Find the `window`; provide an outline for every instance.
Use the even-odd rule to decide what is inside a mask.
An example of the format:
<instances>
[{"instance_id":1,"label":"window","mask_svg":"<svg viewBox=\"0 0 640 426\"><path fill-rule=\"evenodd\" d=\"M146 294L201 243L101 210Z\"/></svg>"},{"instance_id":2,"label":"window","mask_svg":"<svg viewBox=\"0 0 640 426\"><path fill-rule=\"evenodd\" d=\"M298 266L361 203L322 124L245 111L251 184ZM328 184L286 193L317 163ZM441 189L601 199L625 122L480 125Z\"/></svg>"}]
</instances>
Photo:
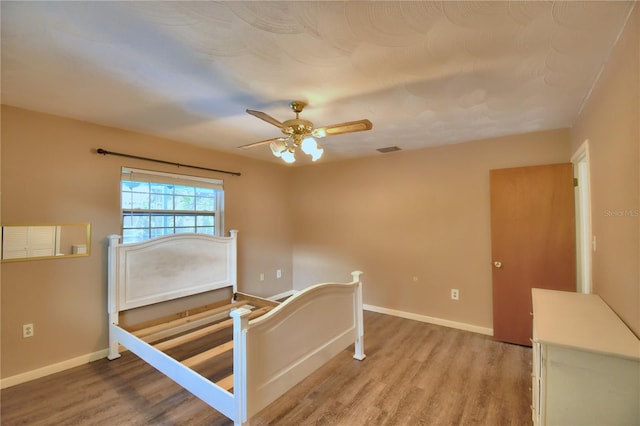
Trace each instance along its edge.
<instances>
[{"instance_id":1,"label":"window","mask_svg":"<svg viewBox=\"0 0 640 426\"><path fill-rule=\"evenodd\" d=\"M223 203L224 195L222 181L174 174L126 168L122 168L121 178L122 238L124 244L176 233L203 233L213 235L223 235Z\"/></svg>"}]
</instances>

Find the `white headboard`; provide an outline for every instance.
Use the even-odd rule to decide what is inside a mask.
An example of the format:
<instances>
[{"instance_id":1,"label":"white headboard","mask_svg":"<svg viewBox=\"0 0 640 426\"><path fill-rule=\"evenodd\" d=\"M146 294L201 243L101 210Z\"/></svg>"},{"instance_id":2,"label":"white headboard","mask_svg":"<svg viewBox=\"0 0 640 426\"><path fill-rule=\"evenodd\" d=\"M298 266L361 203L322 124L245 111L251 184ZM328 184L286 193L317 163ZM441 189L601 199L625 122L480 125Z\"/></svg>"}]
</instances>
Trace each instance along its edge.
<instances>
[{"instance_id":1,"label":"white headboard","mask_svg":"<svg viewBox=\"0 0 640 426\"><path fill-rule=\"evenodd\" d=\"M233 287L233 293L237 292L237 243L237 231L232 230L229 237L219 237L195 233L169 235L137 243L119 244L120 235L109 235L109 312L112 313L227 287Z\"/></svg>"}]
</instances>

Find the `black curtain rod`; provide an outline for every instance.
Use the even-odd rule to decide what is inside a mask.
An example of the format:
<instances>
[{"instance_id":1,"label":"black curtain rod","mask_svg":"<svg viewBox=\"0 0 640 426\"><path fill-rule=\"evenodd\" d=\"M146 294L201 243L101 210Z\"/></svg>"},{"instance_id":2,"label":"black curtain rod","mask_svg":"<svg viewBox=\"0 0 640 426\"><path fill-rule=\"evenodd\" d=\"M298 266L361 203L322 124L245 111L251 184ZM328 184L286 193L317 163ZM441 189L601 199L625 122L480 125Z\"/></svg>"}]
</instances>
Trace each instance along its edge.
<instances>
[{"instance_id":1,"label":"black curtain rod","mask_svg":"<svg viewBox=\"0 0 640 426\"><path fill-rule=\"evenodd\" d=\"M173 165L179 167L185 167L228 174L236 176L241 176L241 172L234 172L228 171L209 168L197 166L182 164L179 163L139 156L109 151L105 150L99 147L96 152L103 155L112 155L135 159L150 161L165 164Z\"/></svg>"}]
</instances>

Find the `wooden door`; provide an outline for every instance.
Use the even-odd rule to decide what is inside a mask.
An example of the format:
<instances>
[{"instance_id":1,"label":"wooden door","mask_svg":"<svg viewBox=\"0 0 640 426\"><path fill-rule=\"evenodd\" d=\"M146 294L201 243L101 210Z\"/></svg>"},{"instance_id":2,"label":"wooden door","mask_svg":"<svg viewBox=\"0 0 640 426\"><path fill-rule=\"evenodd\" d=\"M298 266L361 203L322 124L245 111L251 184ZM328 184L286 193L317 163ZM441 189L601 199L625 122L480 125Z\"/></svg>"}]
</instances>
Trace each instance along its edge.
<instances>
[{"instance_id":1,"label":"wooden door","mask_svg":"<svg viewBox=\"0 0 640 426\"><path fill-rule=\"evenodd\" d=\"M493 330L495 339L516 344L531 346L532 324L531 288L541 288L572 291L576 289L575 232L573 172L571 163L494 170L490 170L491 226L493 273Z\"/></svg>"}]
</instances>

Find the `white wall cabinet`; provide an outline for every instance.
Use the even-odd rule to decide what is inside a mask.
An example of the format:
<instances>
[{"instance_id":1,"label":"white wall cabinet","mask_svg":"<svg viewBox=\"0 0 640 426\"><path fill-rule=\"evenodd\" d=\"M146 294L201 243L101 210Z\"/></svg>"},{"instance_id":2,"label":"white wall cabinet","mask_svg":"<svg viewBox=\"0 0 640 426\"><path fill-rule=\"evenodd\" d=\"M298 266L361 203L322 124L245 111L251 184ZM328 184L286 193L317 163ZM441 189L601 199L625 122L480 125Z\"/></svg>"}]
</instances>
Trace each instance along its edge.
<instances>
[{"instance_id":1,"label":"white wall cabinet","mask_svg":"<svg viewBox=\"0 0 640 426\"><path fill-rule=\"evenodd\" d=\"M532 289L533 311L533 338L532 413L534 425L640 425L640 341L599 296L551 290Z\"/></svg>"}]
</instances>

